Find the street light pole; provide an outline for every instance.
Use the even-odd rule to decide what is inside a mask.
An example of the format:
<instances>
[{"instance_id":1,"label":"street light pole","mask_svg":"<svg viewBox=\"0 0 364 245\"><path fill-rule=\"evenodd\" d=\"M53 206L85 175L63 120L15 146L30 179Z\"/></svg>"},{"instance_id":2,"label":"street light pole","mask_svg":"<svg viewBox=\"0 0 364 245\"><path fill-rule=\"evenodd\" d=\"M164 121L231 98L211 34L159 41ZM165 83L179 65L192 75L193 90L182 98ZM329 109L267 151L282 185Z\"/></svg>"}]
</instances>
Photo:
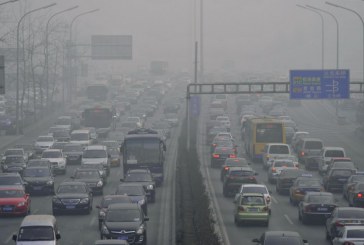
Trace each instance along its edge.
<instances>
[{"instance_id":1,"label":"street light pole","mask_svg":"<svg viewBox=\"0 0 364 245\"><path fill-rule=\"evenodd\" d=\"M58 15L72 10L79 7L78 6L77 4L76 6L60 11L53 14L48 20L46 25L45 38L46 38L45 45L45 60L46 78L46 97L47 95L46 103L46 107L50 106L49 105L49 40L48 42L49 34L49 25L51 20Z\"/></svg>"},{"instance_id":2,"label":"street light pole","mask_svg":"<svg viewBox=\"0 0 364 245\"><path fill-rule=\"evenodd\" d=\"M57 4L55 3L38 8L34 9L25 13L20 19L18 22L17 27L17 40L16 38L17 44L17 63L16 82L16 134L19 134L19 125L20 127L19 118L19 39L20 25L23 19L28 15L34 12L52 7L53 6Z\"/></svg>"},{"instance_id":3,"label":"street light pole","mask_svg":"<svg viewBox=\"0 0 364 245\"><path fill-rule=\"evenodd\" d=\"M19 1L20 0L10 0L2 3L0 3L0 7L2 5L8 4L6 3L11 3Z\"/></svg>"},{"instance_id":4,"label":"street light pole","mask_svg":"<svg viewBox=\"0 0 364 245\"><path fill-rule=\"evenodd\" d=\"M326 4L339 8L349 11L353 13L358 16L362 23L363 27L363 51L362 49L363 55L363 68L362 72L363 78L363 83L364 81L364 21L362 17L359 13L354 10L344 7L343 6L328 2L325 2Z\"/></svg>"},{"instance_id":5,"label":"street light pole","mask_svg":"<svg viewBox=\"0 0 364 245\"><path fill-rule=\"evenodd\" d=\"M71 73L72 65L72 59L71 55L72 43L72 28L75 21L80 17L100 10L101 9L94 9L89 11L81 13L75 16L72 20L70 24L69 42L68 53L68 73L69 77L68 82L69 82L68 87L68 92L69 102L72 102L72 71Z\"/></svg>"},{"instance_id":6,"label":"street light pole","mask_svg":"<svg viewBox=\"0 0 364 245\"><path fill-rule=\"evenodd\" d=\"M324 70L324 19L321 13L320 12L310 8L297 4L296 6L297 6L304 9L308 10L317 14L320 16L322 25L322 53L321 51L322 55L322 70Z\"/></svg>"}]
</instances>

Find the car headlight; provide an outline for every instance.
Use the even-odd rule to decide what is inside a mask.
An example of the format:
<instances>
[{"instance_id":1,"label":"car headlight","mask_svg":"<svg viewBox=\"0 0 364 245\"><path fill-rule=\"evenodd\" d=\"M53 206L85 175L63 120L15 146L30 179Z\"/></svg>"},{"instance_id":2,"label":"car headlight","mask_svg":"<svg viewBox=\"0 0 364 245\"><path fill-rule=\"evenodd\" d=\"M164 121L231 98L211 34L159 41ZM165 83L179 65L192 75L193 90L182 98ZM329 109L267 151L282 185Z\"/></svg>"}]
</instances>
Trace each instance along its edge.
<instances>
[{"instance_id":1,"label":"car headlight","mask_svg":"<svg viewBox=\"0 0 364 245\"><path fill-rule=\"evenodd\" d=\"M152 185L148 185L147 188L147 190L153 190L154 188L154 186Z\"/></svg>"},{"instance_id":2,"label":"car headlight","mask_svg":"<svg viewBox=\"0 0 364 245\"><path fill-rule=\"evenodd\" d=\"M48 182L47 180L46 185L53 185L54 182L51 180L49 181Z\"/></svg>"},{"instance_id":3,"label":"car headlight","mask_svg":"<svg viewBox=\"0 0 364 245\"><path fill-rule=\"evenodd\" d=\"M141 225L138 229L136 233L139 235L143 234L144 232L144 225Z\"/></svg>"},{"instance_id":4,"label":"car headlight","mask_svg":"<svg viewBox=\"0 0 364 245\"><path fill-rule=\"evenodd\" d=\"M23 202L18 203L17 206L18 207L25 206L26 204L27 203L23 201Z\"/></svg>"},{"instance_id":5,"label":"car headlight","mask_svg":"<svg viewBox=\"0 0 364 245\"><path fill-rule=\"evenodd\" d=\"M107 214L103 211L100 211L99 214L100 217L105 217L106 215Z\"/></svg>"},{"instance_id":6,"label":"car headlight","mask_svg":"<svg viewBox=\"0 0 364 245\"><path fill-rule=\"evenodd\" d=\"M103 182L102 181L98 181L96 186L98 187L102 187L103 186Z\"/></svg>"},{"instance_id":7,"label":"car headlight","mask_svg":"<svg viewBox=\"0 0 364 245\"><path fill-rule=\"evenodd\" d=\"M53 198L52 202L57 204L61 204L61 201L57 198Z\"/></svg>"},{"instance_id":8,"label":"car headlight","mask_svg":"<svg viewBox=\"0 0 364 245\"><path fill-rule=\"evenodd\" d=\"M139 200L138 203L140 205L144 205L145 204L145 200L143 199L141 200Z\"/></svg>"},{"instance_id":9,"label":"car headlight","mask_svg":"<svg viewBox=\"0 0 364 245\"><path fill-rule=\"evenodd\" d=\"M89 198L83 198L82 200L81 198L80 204L87 204L89 202Z\"/></svg>"},{"instance_id":10,"label":"car headlight","mask_svg":"<svg viewBox=\"0 0 364 245\"><path fill-rule=\"evenodd\" d=\"M101 229L101 233L104 234L109 234L109 230L108 229L104 224Z\"/></svg>"}]
</instances>

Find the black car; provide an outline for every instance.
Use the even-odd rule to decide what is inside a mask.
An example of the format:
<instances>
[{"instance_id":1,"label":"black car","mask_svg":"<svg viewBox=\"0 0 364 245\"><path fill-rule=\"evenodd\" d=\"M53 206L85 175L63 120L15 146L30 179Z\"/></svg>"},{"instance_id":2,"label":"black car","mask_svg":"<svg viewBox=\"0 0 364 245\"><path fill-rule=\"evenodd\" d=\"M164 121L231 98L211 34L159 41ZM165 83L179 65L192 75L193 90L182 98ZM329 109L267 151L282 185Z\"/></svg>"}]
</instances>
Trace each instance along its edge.
<instances>
[{"instance_id":1,"label":"black car","mask_svg":"<svg viewBox=\"0 0 364 245\"><path fill-rule=\"evenodd\" d=\"M303 177L307 176L308 177L312 176L312 174L305 171L301 169L297 169L292 168L288 169L284 169L282 170L280 176L279 174L276 180L276 192L279 194L288 193L290 188L293 184L296 178L297 179L299 177Z\"/></svg>"},{"instance_id":2,"label":"black car","mask_svg":"<svg viewBox=\"0 0 364 245\"><path fill-rule=\"evenodd\" d=\"M91 213L93 200L92 190L83 182L78 182L74 181L70 182L67 181L60 184L57 189L55 195L52 200L52 207L53 215L55 215L66 212L69 213L78 213L82 212L87 214Z\"/></svg>"},{"instance_id":3,"label":"black car","mask_svg":"<svg viewBox=\"0 0 364 245\"><path fill-rule=\"evenodd\" d=\"M101 226L105 217L105 215L108 209L109 205L117 203L133 203L130 197L126 195L107 195L103 197L99 205L98 205L95 207L99 209L98 217L99 223L99 229L101 229Z\"/></svg>"},{"instance_id":4,"label":"black car","mask_svg":"<svg viewBox=\"0 0 364 245\"><path fill-rule=\"evenodd\" d=\"M303 201L299 203L298 208L298 217L300 221L304 224L306 224L314 219L325 220L327 216L329 216L337 206L333 194L328 192L307 192L304 197Z\"/></svg>"},{"instance_id":5,"label":"black car","mask_svg":"<svg viewBox=\"0 0 364 245\"><path fill-rule=\"evenodd\" d=\"M9 172L17 172L21 174L25 167L26 167L26 163L23 156L21 155L10 155L6 156L3 164L2 165L2 170L4 173Z\"/></svg>"},{"instance_id":6,"label":"black car","mask_svg":"<svg viewBox=\"0 0 364 245\"><path fill-rule=\"evenodd\" d=\"M66 159L67 165L70 164L81 164L83 149L82 145L78 144L69 143L63 146L63 153Z\"/></svg>"},{"instance_id":7,"label":"black car","mask_svg":"<svg viewBox=\"0 0 364 245\"><path fill-rule=\"evenodd\" d=\"M250 165L250 163L246 160L248 159L242 158L227 158L221 168L221 169L220 177L221 181L224 181L224 177L226 174L226 173L230 168L231 167L246 167Z\"/></svg>"},{"instance_id":8,"label":"black car","mask_svg":"<svg viewBox=\"0 0 364 245\"><path fill-rule=\"evenodd\" d=\"M107 180L107 173L103 165L101 163L99 164L82 164L78 167L81 169L97 169L99 172L101 177L102 177L104 184L106 184Z\"/></svg>"},{"instance_id":9,"label":"black car","mask_svg":"<svg viewBox=\"0 0 364 245\"><path fill-rule=\"evenodd\" d=\"M296 245L301 245L308 244L308 240L302 239L301 235L297 232L291 231L267 231L262 234L260 238L256 238L251 241L258 244L267 245L279 245L283 244Z\"/></svg>"},{"instance_id":10,"label":"black car","mask_svg":"<svg viewBox=\"0 0 364 245\"><path fill-rule=\"evenodd\" d=\"M345 184L351 175L355 174L356 170L349 168L333 168L324 176L323 180L324 186L327 191L330 191L334 189L338 189L342 190Z\"/></svg>"},{"instance_id":11,"label":"black car","mask_svg":"<svg viewBox=\"0 0 364 245\"><path fill-rule=\"evenodd\" d=\"M156 184L154 180L153 179L151 172L147 169L132 169L127 172L124 179L120 180L127 183L137 183L142 184L147 194L148 200L149 201L153 203L155 202L156 188Z\"/></svg>"},{"instance_id":12,"label":"black car","mask_svg":"<svg viewBox=\"0 0 364 245\"><path fill-rule=\"evenodd\" d=\"M352 190L353 190L354 185L359 182L364 182L364 174L360 173L359 175L358 171L355 175L351 175L348 179L346 183L344 184L343 189L343 197L346 199L348 199L348 193Z\"/></svg>"},{"instance_id":13,"label":"black car","mask_svg":"<svg viewBox=\"0 0 364 245\"><path fill-rule=\"evenodd\" d=\"M73 179L76 181L86 183L88 187L92 190L94 194L96 193L101 195L103 194L103 190L104 184L103 179L98 169L88 169L78 168L71 177Z\"/></svg>"},{"instance_id":14,"label":"black car","mask_svg":"<svg viewBox=\"0 0 364 245\"><path fill-rule=\"evenodd\" d=\"M146 222L150 219L146 216L145 216L141 208L138 204L110 204L105 216L105 218L101 227L100 234L101 239L110 239L127 240L131 244L147 245L147 226Z\"/></svg>"},{"instance_id":15,"label":"black car","mask_svg":"<svg viewBox=\"0 0 364 245\"><path fill-rule=\"evenodd\" d=\"M123 184L119 184L116 190L115 194L118 195L128 195L131 199L133 203L137 203L141 206L144 213L146 215L148 214L147 199L148 201L147 195L144 188L141 184L135 183L121 183Z\"/></svg>"},{"instance_id":16,"label":"black car","mask_svg":"<svg viewBox=\"0 0 364 245\"><path fill-rule=\"evenodd\" d=\"M211 167L221 167L227 158L235 158L236 156L235 149L230 147L231 148L223 147L216 147L211 155Z\"/></svg>"},{"instance_id":17,"label":"black car","mask_svg":"<svg viewBox=\"0 0 364 245\"><path fill-rule=\"evenodd\" d=\"M31 194L38 193L54 194L54 178L52 172L52 170L48 167L26 167L23 172L23 178L26 183L27 183L26 188L26 192Z\"/></svg>"},{"instance_id":18,"label":"black car","mask_svg":"<svg viewBox=\"0 0 364 245\"><path fill-rule=\"evenodd\" d=\"M226 173L224 178L223 189L223 194L225 197L229 196L233 196L237 193L238 193L240 188L242 184L252 183L253 184L257 184L257 180L255 176L258 174L250 167L230 167L228 171Z\"/></svg>"}]
</instances>

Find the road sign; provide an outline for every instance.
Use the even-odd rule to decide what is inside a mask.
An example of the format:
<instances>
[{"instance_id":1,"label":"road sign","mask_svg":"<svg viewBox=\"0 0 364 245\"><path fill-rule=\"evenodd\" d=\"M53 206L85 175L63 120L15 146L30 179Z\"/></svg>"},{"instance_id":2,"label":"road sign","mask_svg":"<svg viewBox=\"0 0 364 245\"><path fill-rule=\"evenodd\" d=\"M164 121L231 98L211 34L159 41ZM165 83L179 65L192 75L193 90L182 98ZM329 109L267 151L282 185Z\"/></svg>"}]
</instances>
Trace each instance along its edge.
<instances>
[{"instance_id":1,"label":"road sign","mask_svg":"<svg viewBox=\"0 0 364 245\"><path fill-rule=\"evenodd\" d=\"M348 99L350 96L350 74L349 70L339 69L334 70L290 70L290 99Z\"/></svg>"},{"instance_id":2,"label":"road sign","mask_svg":"<svg viewBox=\"0 0 364 245\"><path fill-rule=\"evenodd\" d=\"M118 59L127 60L132 60L132 35L93 35L91 38L92 55L92 59L101 60L114 60Z\"/></svg>"},{"instance_id":3,"label":"road sign","mask_svg":"<svg viewBox=\"0 0 364 245\"><path fill-rule=\"evenodd\" d=\"M191 115L195 116L199 116L200 112L201 99L200 96L191 96L190 99L190 111Z\"/></svg>"},{"instance_id":4,"label":"road sign","mask_svg":"<svg viewBox=\"0 0 364 245\"><path fill-rule=\"evenodd\" d=\"M0 94L5 94L5 69L4 56L1 55L0 58Z\"/></svg>"}]
</instances>

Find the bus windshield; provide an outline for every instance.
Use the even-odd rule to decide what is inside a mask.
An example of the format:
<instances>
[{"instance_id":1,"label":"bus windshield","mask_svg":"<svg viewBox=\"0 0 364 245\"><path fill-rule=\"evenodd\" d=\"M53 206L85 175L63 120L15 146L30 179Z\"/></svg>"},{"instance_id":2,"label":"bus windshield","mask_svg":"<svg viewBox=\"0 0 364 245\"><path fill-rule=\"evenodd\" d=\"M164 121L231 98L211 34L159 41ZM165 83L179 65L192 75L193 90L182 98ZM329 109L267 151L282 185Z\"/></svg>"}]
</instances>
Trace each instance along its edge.
<instances>
[{"instance_id":1,"label":"bus windshield","mask_svg":"<svg viewBox=\"0 0 364 245\"><path fill-rule=\"evenodd\" d=\"M142 138L140 139L132 139L125 141L124 146L124 154L126 157L127 164L157 164L161 162L160 155L161 154L160 149L160 144L159 139L148 139Z\"/></svg>"},{"instance_id":2,"label":"bus windshield","mask_svg":"<svg viewBox=\"0 0 364 245\"><path fill-rule=\"evenodd\" d=\"M107 128L110 127L112 120L112 114L109 108L93 108L91 109L86 109L83 114L84 120L84 126L87 127L103 128Z\"/></svg>"},{"instance_id":3,"label":"bus windshield","mask_svg":"<svg viewBox=\"0 0 364 245\"><path fill-rule=\"evenodd\" d=\"M256 125L256 142L259 143L279 143L283 142L283 128L282 124L278 123L260 123Z\"/></svg>"}]
</instances>

